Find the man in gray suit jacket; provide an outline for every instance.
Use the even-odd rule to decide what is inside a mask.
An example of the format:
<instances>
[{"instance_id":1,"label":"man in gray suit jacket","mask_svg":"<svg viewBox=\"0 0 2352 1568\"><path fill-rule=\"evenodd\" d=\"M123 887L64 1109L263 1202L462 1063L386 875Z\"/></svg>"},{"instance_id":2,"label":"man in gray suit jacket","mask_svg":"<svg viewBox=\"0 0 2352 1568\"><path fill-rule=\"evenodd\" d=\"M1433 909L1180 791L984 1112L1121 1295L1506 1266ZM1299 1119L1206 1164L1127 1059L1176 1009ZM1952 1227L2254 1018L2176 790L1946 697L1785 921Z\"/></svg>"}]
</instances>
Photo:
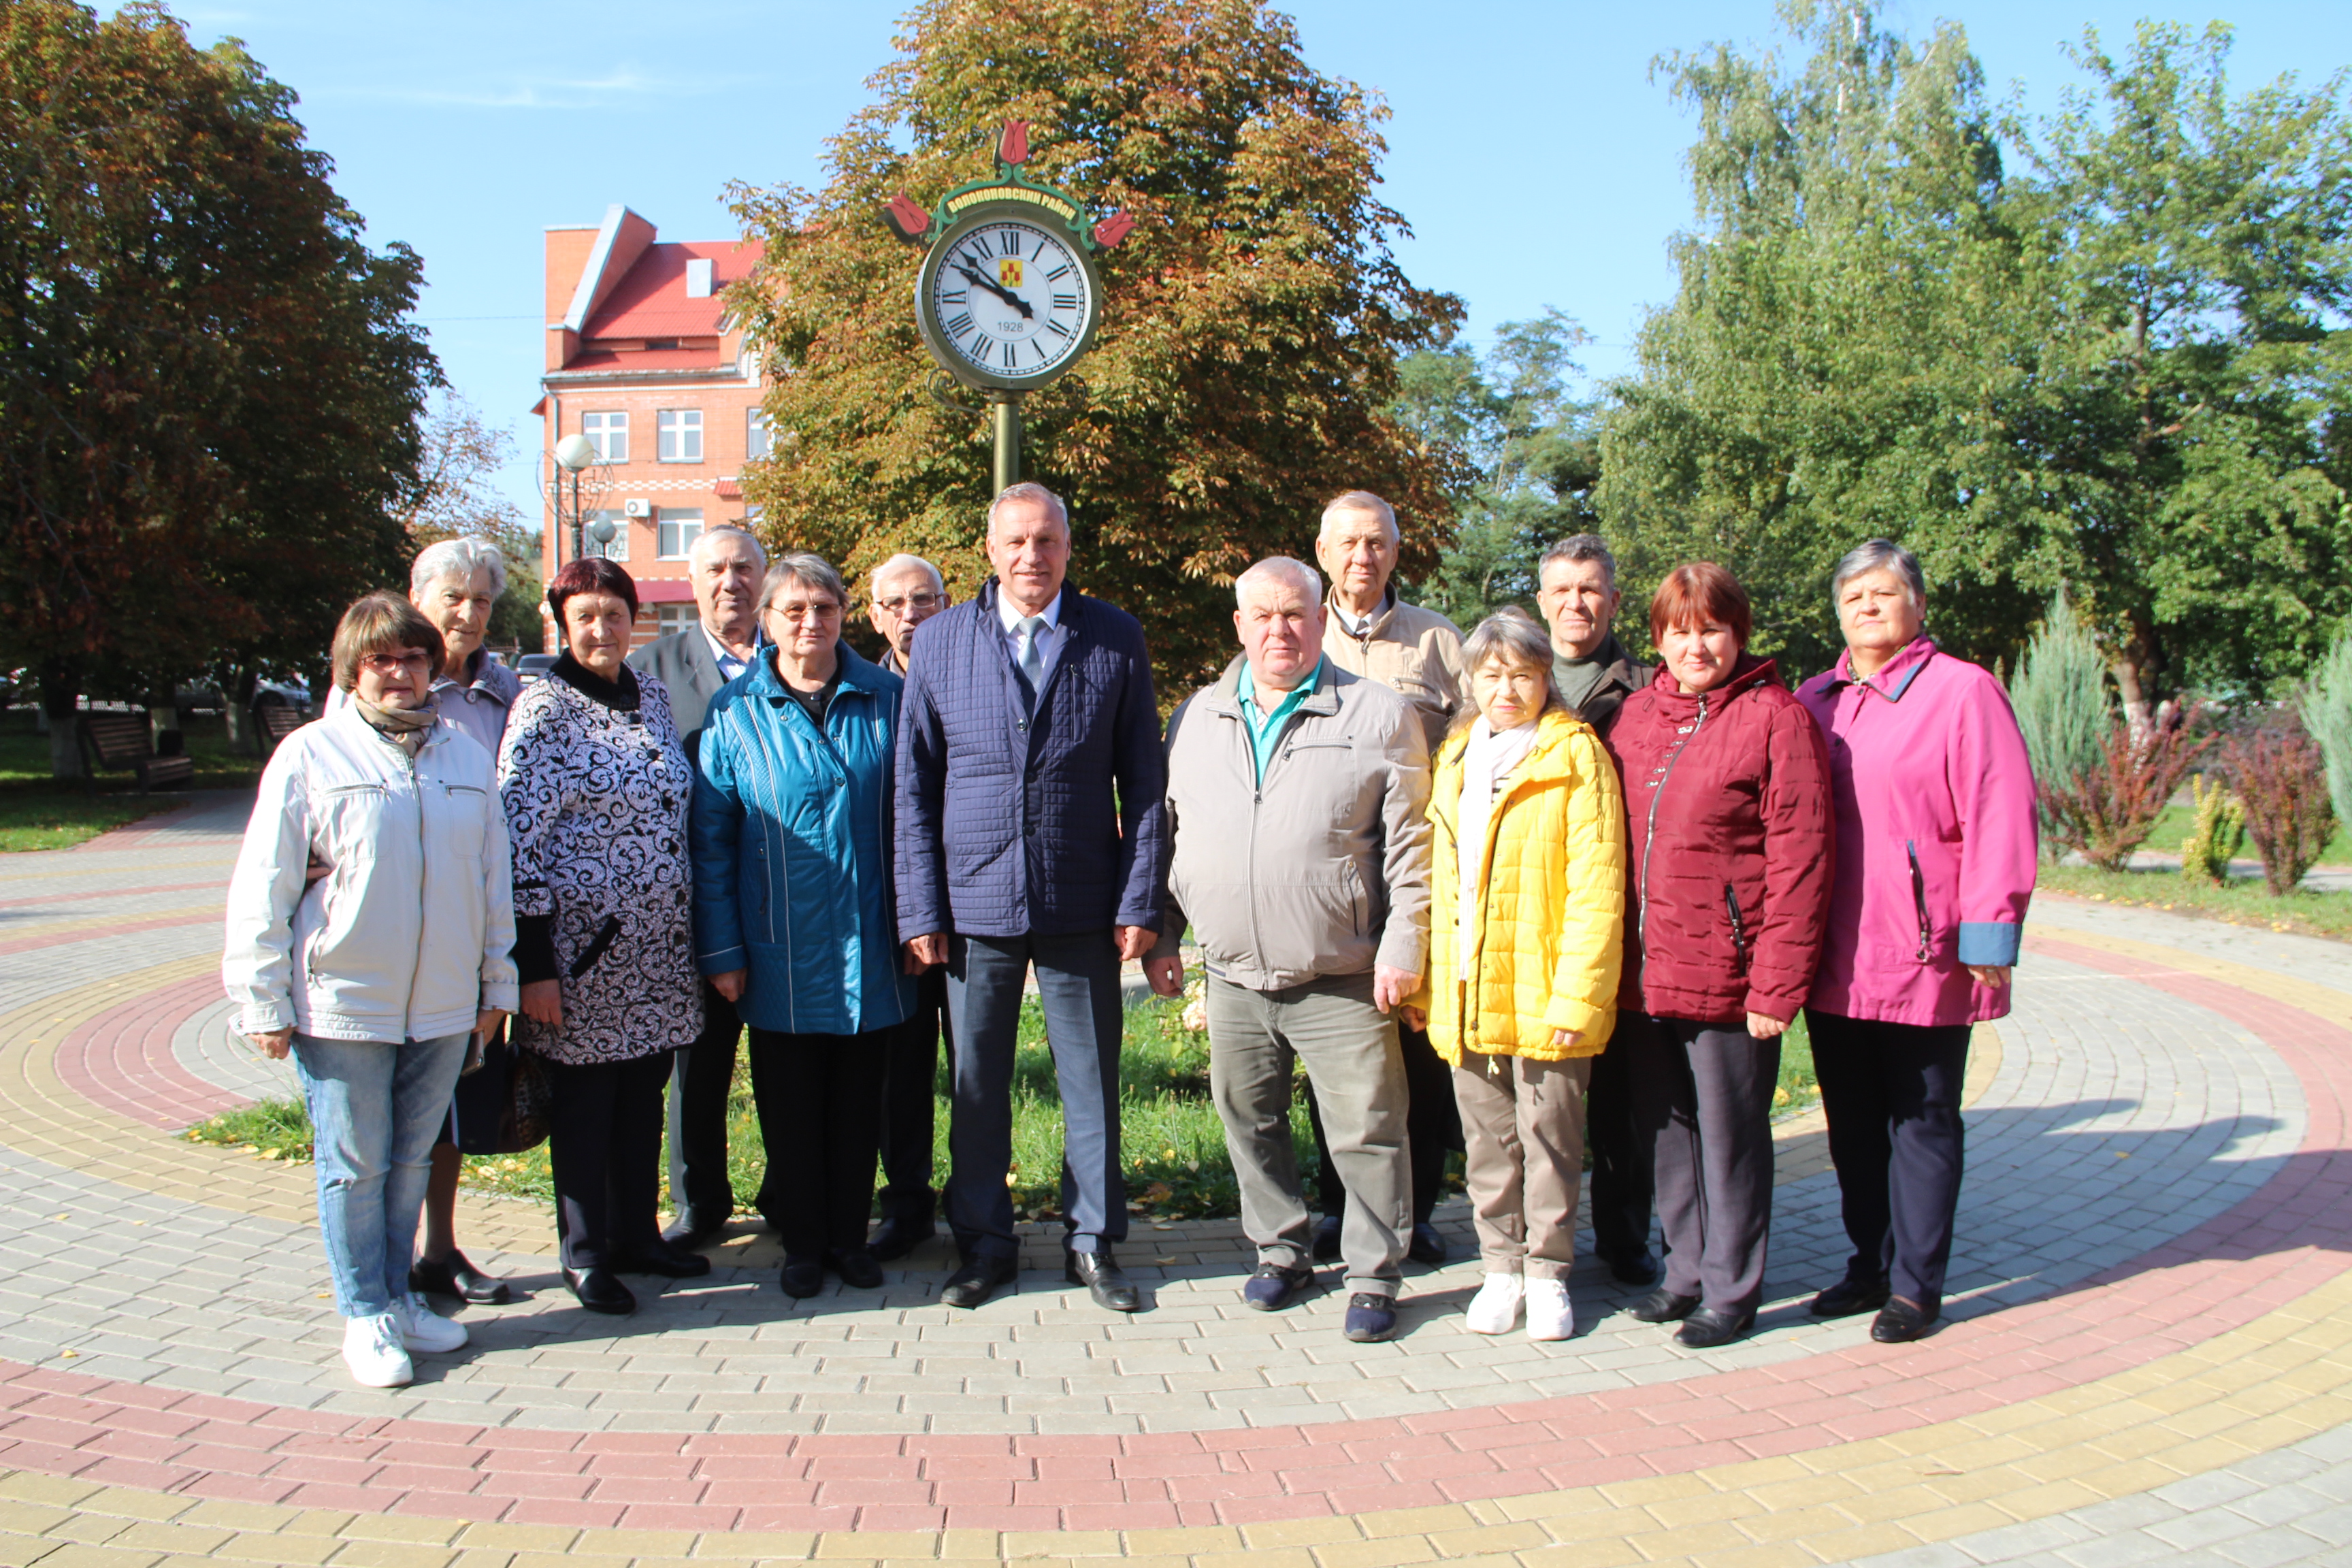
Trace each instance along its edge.
<instances>
[{"instance_id":1,"label":"man in gray suit jacket","mask_svg":"<svg viewBox=\"0 0 2352 1568\"><path fill-rule=\"evenodd\" d=\"M757 538L741 528L721 527L704 531L689 550L689 575L698 616L698 624L651 642L628 656L631 667L659 679L667 690L677 727L689 757L698 757L699 736L710 700L759 654L757 605L768 560ZM664 1238L678 1247L698 1248L718 1237L733 1213L734 1196L728 1173L727 1104L742 1026L735 1006L706 982L703 985L706 1026L693 1045L676 1052L667 1100L671 1193L677 1216Z\"/></svg>"}]
</instances>

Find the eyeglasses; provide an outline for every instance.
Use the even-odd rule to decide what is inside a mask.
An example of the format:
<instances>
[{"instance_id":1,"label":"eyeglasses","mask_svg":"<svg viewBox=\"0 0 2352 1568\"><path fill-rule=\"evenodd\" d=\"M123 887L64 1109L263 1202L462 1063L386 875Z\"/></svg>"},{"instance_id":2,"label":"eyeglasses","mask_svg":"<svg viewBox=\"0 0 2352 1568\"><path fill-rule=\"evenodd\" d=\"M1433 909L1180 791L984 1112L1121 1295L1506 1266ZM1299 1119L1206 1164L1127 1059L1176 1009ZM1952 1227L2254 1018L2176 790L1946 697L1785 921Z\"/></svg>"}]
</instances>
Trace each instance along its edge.
<instances>
[{"instance_id":1,"label":"eyeglasses","mask_svg":"<svg viewBox=\"0 0 2352 1568\"><path fill-rule=\"evenodd\" d=\"M382 675L390 675L405 668L428 669L432 662L430 655L421 651L399 656L379 653L370 653L360 655L359 663L371 671Z\"/></svg>"},{"instance_id":2,"label":"eyeglasses","mask_svg":"<svg viewBox=\"0 0 2352 1568\"><path fill-rule=\"evenodd\" d=\"M938 608L941 603L941 596L936 594L926 592L886 599L877 598L874 601L877 606L896 615L905 613L910 610L927 614Z\"/></svg>"},{"instance_id":3,"label":"eyeglasses","mask_svg":"<svg viewBox=\"0 0 2352 1568\"><path fill-rule=\"evenodd\" d=\"M809 620L826 621L839 618L844 611L838 603L806 603L768 606L768 613L777 616L788 624L798 625Z\"/></svg>"}]
</instances>

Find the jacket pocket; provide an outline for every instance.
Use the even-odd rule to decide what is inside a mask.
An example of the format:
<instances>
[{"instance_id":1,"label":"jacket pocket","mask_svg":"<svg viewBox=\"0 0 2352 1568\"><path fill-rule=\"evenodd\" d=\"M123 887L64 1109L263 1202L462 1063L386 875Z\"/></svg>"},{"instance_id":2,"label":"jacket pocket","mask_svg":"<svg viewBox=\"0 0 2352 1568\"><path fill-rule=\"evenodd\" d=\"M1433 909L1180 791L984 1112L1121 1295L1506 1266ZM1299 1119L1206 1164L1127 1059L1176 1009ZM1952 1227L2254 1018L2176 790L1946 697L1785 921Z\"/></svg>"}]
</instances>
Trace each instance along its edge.
<instances>
[{"instance_id":1,"label":"jacket pocket","mask_svg":"<svg viewBox=\"0 0 2352 1568\"><path fill-rule=\"evenodd\" d=\"M1933 930L1928 910L1925 876L1915 841L1906 838L1906 847L1917 928L1917 960L1922 963L1929 962L1931 956Z\"/></svg>"},{"instance_id":2,"label":"jacket pocket","mask_svg":"<svg viewBox=\"0 0 2352 1568\"><path fill-rule=\"evenodd\" d=\"M1742 913L1735 888L1727 881L1723 889L1735 961L1740 972L1745 973L1748 947Z\"/></svg>"},{"instance_id":3,"label":"jacket pocket","mask_svg":"<svg viewBox=\"0 0 2352 1568\"><path fill-rule=\"evenodd\" d=\"M593 968L621 934L621 921L616 915L608 915L587 947L577 956L568 971L569 978L578 980Z\"/></svg>"},{"instance_id":4,"label":"jacket pocket","mask_svg":"<svg viewBox=\"0 0 2352 1568\"><path fill-rule=\"evenodd\" d=\"M449 820L448 836L450 844L464 859L478 862L485 855L490 807L489 793L481 787L446 783L442 787Z\"/></svg>"}]
</instances>

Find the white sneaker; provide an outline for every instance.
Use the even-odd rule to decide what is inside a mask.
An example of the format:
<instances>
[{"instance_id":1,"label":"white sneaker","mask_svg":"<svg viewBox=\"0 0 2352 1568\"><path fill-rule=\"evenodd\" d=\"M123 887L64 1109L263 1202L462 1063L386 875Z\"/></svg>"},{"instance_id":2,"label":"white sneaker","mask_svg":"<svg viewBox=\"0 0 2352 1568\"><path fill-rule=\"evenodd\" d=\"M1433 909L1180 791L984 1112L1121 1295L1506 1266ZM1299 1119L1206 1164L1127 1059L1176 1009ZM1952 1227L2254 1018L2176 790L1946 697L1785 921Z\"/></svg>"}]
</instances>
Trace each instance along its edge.
<instances>
[{"instance_id":1,"label":"white sneaker","mask_svg":"<svg viewBox=\"0 0 2352 1568\"><path fill-rule=\"evenodd\" d=\"M347 1319L343 1357L355 1381L366 1387L385 1388L405 1385L413 1381L413 1367L403 1342L396 1313Z\"/></svg>"},{"instance_id":2,"label":"white sneaker","mask_svg":"<svg viewBox=\"0 0 2352 1568\"><path fill-rule=\"evenodd\" d=\"M1522 1277L1517 1274L1489 1273L1465 1310L1466 1326L1470 1331L1485 1335L1497 1335L1508 1332L1517 1320L1523 1294Z\"/></svg>"},{"instance_id":3,"label":"white sneaker","mask_svg":"<svg viewBox=\"0 0 2352 1568\"><path fill-rule=\"evenodd\" d=\"M1534 1341L1563 1341L1571 1337L1574 1328L1574 1315L1565 1281L1552 1279L1529 1279L1525 1286L1528 1336Z\"/></svg>"},{"instance_id":4,"label":"white sneaker","mask_svg":"<svg viewBox=\"0 0 2352 1568\"><path fill-rule=\"evenodd\" d=\"M395 1299L393 1313L404 1348L410 1352L443 1352L459 1349L468 1342L467 1331L462 1324L436 1313L420 1297L411 1292Z\"/></svg>"}]
</instances>

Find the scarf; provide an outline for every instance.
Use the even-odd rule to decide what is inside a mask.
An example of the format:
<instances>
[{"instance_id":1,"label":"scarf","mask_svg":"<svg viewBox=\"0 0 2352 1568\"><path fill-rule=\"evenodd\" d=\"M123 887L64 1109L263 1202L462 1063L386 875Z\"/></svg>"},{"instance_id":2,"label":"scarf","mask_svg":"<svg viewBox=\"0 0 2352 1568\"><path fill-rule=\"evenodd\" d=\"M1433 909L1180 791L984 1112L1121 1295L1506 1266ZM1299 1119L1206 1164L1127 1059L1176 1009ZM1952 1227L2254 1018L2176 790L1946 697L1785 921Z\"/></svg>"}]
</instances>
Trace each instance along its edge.
<instances>
[{"instance_id":1,"label":"scarf","mask_svg":"<svg viewBox=\"0 0 2352 1568\"><path fill-rule=\"evenodd\" d=\"M363 721L391 743L400 747L412 760L419 753L432 727L437 721L437 706L430 701L416 710L380 706L359 696L354 689L348 696Z\"/></svg>"},{"instance_id":2,"label":"scarf","mask_svg":"<svg viewBox=\"0 0 2352 1568\"><path fill-rule=\"evenodd\" d=\"M1486 840L1494 808L1513 772L1532 750L1540 726L1540 717L1497 733L1482 715L1475 721L1462 762L1462 789L1457 813L1457 969L1463 976L1473 977L1479 931L1483 922Z\"/></svg>"}]
</instances>

